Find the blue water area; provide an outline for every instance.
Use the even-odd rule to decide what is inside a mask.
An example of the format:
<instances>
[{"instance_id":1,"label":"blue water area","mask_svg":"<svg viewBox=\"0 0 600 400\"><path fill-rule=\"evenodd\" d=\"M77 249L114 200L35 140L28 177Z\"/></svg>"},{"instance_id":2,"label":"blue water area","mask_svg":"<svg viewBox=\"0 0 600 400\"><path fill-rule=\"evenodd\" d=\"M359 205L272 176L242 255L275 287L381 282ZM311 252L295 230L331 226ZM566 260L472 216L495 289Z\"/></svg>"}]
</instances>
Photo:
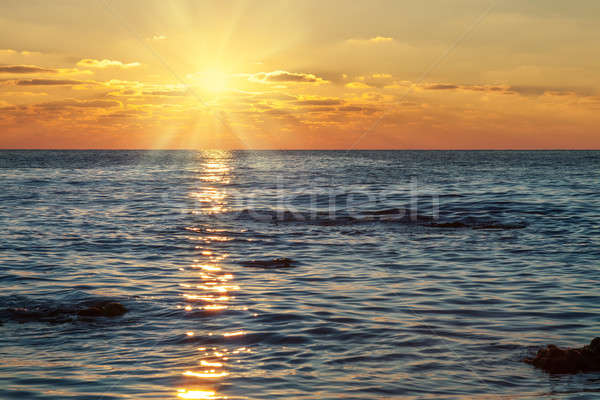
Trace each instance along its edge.
<instances>
[{"instance_id":1,"label":"blue water area","mask_svg":"<svg viewBox=\"0 0 600 400\"><path fill-rule=\"evenodd\" d=\"M256 151L1 151L0 156L0 399L490 399L600 399L600 374L551 375L521 361L544 345L581 346L600 334L600 152L588 151ZM129 310L124 315L98 316L80 312L101 302L118 302Z\"/></svg>"}]
</instances>

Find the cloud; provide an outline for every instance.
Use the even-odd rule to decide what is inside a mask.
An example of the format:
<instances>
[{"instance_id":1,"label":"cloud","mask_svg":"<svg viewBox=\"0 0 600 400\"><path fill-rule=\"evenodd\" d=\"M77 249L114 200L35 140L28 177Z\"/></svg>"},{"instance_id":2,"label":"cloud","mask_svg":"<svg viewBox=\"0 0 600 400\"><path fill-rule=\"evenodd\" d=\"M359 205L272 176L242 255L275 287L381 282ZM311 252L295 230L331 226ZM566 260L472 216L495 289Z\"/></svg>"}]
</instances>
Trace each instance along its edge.
<instances>
[{"instance_id":1,"label":"cloud","mask_svg":"<svg viewBox=\"0 0 600 400\"><path fill-rule=\"evenodd\" d=\"M424 84L420 86L422 88L426 90L442 90L449 91L458 90L467 91L490 92L509 92L510 86L490 85L480 85L460 84L456 84L438 83L436 84Z\"/></svg>"},{"instance_id":2,"label":"cloud","mask_svg":"<svg viewBox=\"0 0 600 400\"><path fill-rule=\"evenodd\" d=\"M362 107L356 106L345 106L337 108L339 111L350 112L355 112L362 111L363 109Z\"/></svg>"},{"instance_id":3,"label":"cloud","mask_svg":"<svg viewBox=\"0 0 600 400\"><path fill-rule=\"evenodd\" d=\"M481 91L499 92L503 92L507 91L508 87L506 86L486 86L488 85L480 86L475 85L473 86L466 86L462 87L466 90Z\"/></svg>"},{"instance_id":4,"label":"cloud","mask_svg":"<svg viewBox=\"0 0 600 400\"><path fill-rule=\"evenodd\" d=\"M16 85L23 86L46 86L69 85L79 85L93 82L88 82L73 80L67 80L45 79L30 79L28 80L19 80L15 81Z\"/></svg>"},{"instance_id":5,"label":"cloud","mask_svg":"<svg viewBox=\"0 0 600 400\"><path fill-rule=\"evenodd\" d=\"M20 90L16 90L14 91L4 91L3 90L2 95L9 97L18 97L16 96L22 97L43 96L48 96L48 93L44 92L36 91L35 92L31 91Z\"/></svg>"},{"instance_id":6,"label":"cloud","mask_svg":"<svg viewBox=\"0 0 600 400\"><path fill-rule=\"evenodd\" d=\"M379 36L369 39L369 42L374 43L385 43L392 42L394 39L390 37L386 37Z\"/></svg>"},{"instance_id":7,"label":"cloud","mask_svg":"<svg viewBox=\"0 0 600 400\"><path fill-rule=\"evenodd\" d=\"M431 90L451 90L458 89L461 87L460 86L452 84L432 84L434 85L429 85L425 87L426 89Z\"/></svg>"},{"instance_id":8,"label":"cloud","mask_svg":"<svg viewBox=\"0 0 600 400\"><path fill-rule=\"evenodd\" d=\"M61 76L76 75L87 75L92 74L92 71L86 70L82 70L75 68L52 68L33 65L0 65L0 73L19 74L57 74Z\"/></svg>"},{"instance_id":9,"label":"cloud","mask_svg":"<svg viewBox=\"0 0 600 400\"><path fill-rule=\"evenodd\" d=\"M325 106L338 105L343 104L343 100L337 99L324 98L322 99L307 99L295 101L294 103L298 105L311 106Z\"/></svg>"},{"instance_id":10,"label":"cloud","mask_svg":"<svg viewBox=\"0 0 600 400\"><path fill-rule=\"evenodd\" d=\"M167 38L167 36L161 35L155 35L151 37L150 40L159 41L166 40Z\"/></svg>"},{"instance_id":11,"label":"cloud","mask_svg":"<svg viewBox=\"0 0 600 400\"><path fill-rule=\"evenodd\" d=\"M137 67L141 65L139 62L127 63L123 63L120 61L105 59L101 60L93 59L81 59L77 64L77 66L84 67L104 69L105 68L114 67L126 69L129 68Z\"/></svg>"},{"instance_id":12,"label":"cloud","mask_svg":"<svg viewBox=\"0 0 600 400\"><path fill-rule=\"evenodd\" d=\"M108 108L121 106L120 102L113 100L89 100L87 101L78 101L70 105L72 107L97 108Z\"/></svg>"},{"instance_id":13,"label":"cloud","mask_svg":"<svg viewBox=\"0 0 600 400\"><path fill-rule=\"evenodd\" d=\"M299 83L326 83L327 81L322 78L310 73L297 73L278 70L277 71L267 72L268 73L262 72L248 75L248 80L255 82L264 83L298 82Z\"/></svg>"},{"instance_id":14,"label":"cloud","mask_svg":"<svg viewBox=\"0 0 600 400\"><path fill-rule=\"evenodd\" d=\"M59 71L53 69L36 66L30 65L7 65L5 66L0 66L0 73L12 73L16 74L37 73L55 73Z\"/></svg>"},{"instance_id":15,"label":"cloud","mask_svg":"<svg viewBox=\"0 0 600 400\"><path fill-rule=\"evenodd\" d=\"M380 36L370 38L366 39L348 39L347 42L351 44L358 45L377 44L381 44L390 43L394 42L394 39L390 37Z\"/></svg>"},{"instance_id":16,"label":"cloud","mask_svg":"<svg viewBox=\"0 0 600 400\"><path fill-rule=\"evenodd\" d=\"M561 96L574 95L582 97L587 97L595 95L597 93L593 88L585 87L568 87L546 86L524 85L506 86L505 91L512 94L516 93L523 96L539 96L546 95Z\"/></svg>"},{"instance_id":17,"label":"cloud","mask_svg":"<svg viewBox=\"0 0 600 400\"><path fill-rule=\"evenodd\" d=\"M353 81L345 85L347 87L353 89L380 88L389 87L390 85L397 84L397 82L393 81L393 75L386 73L375 73L370 75L360 76L355 77Z\"/></svg>"},{"instance_id":18,"label":"cloud","mask_svg":"<svg viewBox=\"0 0 600 400\"><path fill-rule=\"evenodd\" d=\"M100 115L109 111L121 109L123 104L115 100L95 99L82 100L71 98L60 100L24 105L18 105L6 107L0 110L0 121L3 117L7 120L12 120L20 124L33 123L52 123L58 119L72 123L76 123L76 121L88 121L96 119Z\"/></svg>"},{"instance_id":19,"label":"cloud","mask_svg":"<svg viewBox=\"0 0 600 400\"><path fill-rule=\"evenodd\" d=\"M318 107L313 107L306 110L308 112L314 113L327 112L333 112L337 110L333 107L325 106L320 106Z\"/></svg>"},{"instance_id":20,"label":"cloud","mask_svg":"<svg viewBox=\"0 0 600 400\"><path fill-rule=\"evenodd\" d=\"M59 110L67 108L108 108L117 107L122 105L121 103L115 100L87 100L68 99L51 102L41 103L34 105L35 108L41 108L47 110Z\"/></svg>"},{"instance_id":21,"label":"cloud","mask_svg":"<svg viewBox=\"0 0 600 400\"><path fill-rule=\"evenodd\" d=\"M297 100L297 97L286 93L280 92L263 92L265 93L260 93L252 95L252 98L258 100L271 100L290 101Z\"/></svg>"},{"instance_id":22,"label":"cloud","mask_svg":"<svg viewBox=\"0 0 600 400\"><path fill-rule=\"evenodd\" d=\"M559 88L551 87L540 86L524 85L518 86L511 86L507 89L511 92L517 93L524 96L538 96L542 95L547 92L559 92L564 91Z\"/></svg>"},{"instance_id":23,"label":"cloud","mask_svg":"<svg viewBox=\"0 0 600 400\"><path fill-rule=\"evenodd\" d=\"M189 94L188 90L156 90L152 91L144 91L143 93L144 95L157 96L185 96Z\"/></svg>"},{"instance_id":24,"label":"cloud","mask_svg":"<svg viewBox=\"0 0 600 400\"><path fill-rule=\"evenodd\" d=\"M427 90L442 90L451 91L455 90L483 92L493 92L503 94L517 94L523 96L538 96L547 95L564 96L568 95L589 96L593 94L592 90L584 88L568 87L542 86L530 85L517 85L513 86L505 85L491 85L447 84L426 84L421 87Z\"/></svg>"},{"instance_id":25,"label":"cloud","mask_svg":"<svg viewBox=\"0 0 600 400\"><path fill-rule=\"evenodd\" d=\"M362 82L350 82L345 85L347 88L354 89L367 89L371 87L367 84Z\"/></svg>"},{"instance_id":26,"label":"cloud","mask_svg":"<svg viewBox=\"0 0 600 400\"><path fill-rule=\"evenodd\" d=\"M127 110L123 111L120 111L105 115L101 115L97 118L101 121L112 122L117 122L121 121L122 122L131 119L136 118L142 114L142 111L136 110Z\"/></svg>"},{"instance_id":27,"label":"cloud","mask_svg":"<svg viewBox=\"0 0 600 400\"><path fill-rule=\"evenodd\" d=\"M28 50L19 51L11 49L0 49L0 56L12 55L19 54L25 56L38 55L42 54L41 52L33 51L26 51Z\"/></svg>"}]
</instances>

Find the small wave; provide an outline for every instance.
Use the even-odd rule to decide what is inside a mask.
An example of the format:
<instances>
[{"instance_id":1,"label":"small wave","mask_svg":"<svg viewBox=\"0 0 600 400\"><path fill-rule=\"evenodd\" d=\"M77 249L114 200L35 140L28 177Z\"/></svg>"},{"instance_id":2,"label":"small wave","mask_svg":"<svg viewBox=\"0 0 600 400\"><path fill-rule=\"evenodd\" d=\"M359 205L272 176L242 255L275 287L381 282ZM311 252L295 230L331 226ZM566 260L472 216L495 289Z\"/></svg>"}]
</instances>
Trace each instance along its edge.
<instances>
[{"instance_id":1,"label":"small wave","mask_svg":"<svg viewBox=\"0 0 600 400\"><path fill-rule=\"evenodd\" d=\"M407 209L389 208L391 209L386 209L367 211L363 211L362 214L367 215L375 215L373 216L382 215L407 215L408 211Z\"/></svg>"},{"instance_id":2,"label":"small wave","mask_svg":"<svg viewBox=\"0 0 600 400\"><path fill-rule=\"evenodd\" d=\"M293 266L296 262L291 259L283 257L270 259L262 260L255 260L243 261L239 264L245 267L263 268L267 269L282 268L288 268Z\"/></svg>"},{"instance_id":3,"label":"small wave","mask_svg":"<svg viewBox=\"0 0 600 400\"><path fill-rule=\"evenodd\" d=\"M247 209L232 211L221 217L227 218L245 220L249 220L258 222L287 223L300 223L326 226L351 225L363 223L382 222L391 222L411 224L422 224L430 222L434 220L433 216L418 214L413 211L406 209L393 208L393 209L374 210L355 212L340 210L335 212L313 211L296 211L269 209Z\"/></svg>"},{"instance_id":4,"label":"small wave","mask_svg":"<svg viewBox=\"0 0 600 400\"><path fill-rule=\"evenodd\" d=\"M300 345L310 343L313 339L308 335L297 334L292 335L270 331L257 331L234 336L212 335L204 335L192 336L182 335L175 338L169 339L168 343L196 343L200 343L204 345L223 345L233 343L243 345L265 344L268 345Z\"/></svg>"},{"instance_id":5,"label":"small wave","mask_svg":"<svg viewBox=\"0 0 600 400\"><path fill-rule=\"evenodd\" d=\"M452 221L450 222L445 222L433 223L429 225L430 227L441 228L468 228L478 230L507 230L522 229L527 226L525 223L507 224L496 222L477 222L479 221L472 222Z\"/></svg>"}]
</instances>

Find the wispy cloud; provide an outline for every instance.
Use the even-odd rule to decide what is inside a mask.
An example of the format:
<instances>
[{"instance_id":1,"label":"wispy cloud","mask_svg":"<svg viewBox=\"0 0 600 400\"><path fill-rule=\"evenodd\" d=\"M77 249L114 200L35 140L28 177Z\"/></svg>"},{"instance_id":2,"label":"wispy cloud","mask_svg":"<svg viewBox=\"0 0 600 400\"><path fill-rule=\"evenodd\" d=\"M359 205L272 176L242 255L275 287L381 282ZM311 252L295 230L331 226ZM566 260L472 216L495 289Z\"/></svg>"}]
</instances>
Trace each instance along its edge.
<instances>
[{"instance_id":1,"label":"wispy cloud","mask_svg":"<svg viewBox=\"0 0 600 400\"><path fill-rule=\"evenodd\" d=\"M184 89L185 90L162 90L144 91L143 93L144 95L157 96L185 96L189 94L189 91Z\"/></svg>"},{"instance_id":2,"label":"wispy cloud","mask_svg":"<svg viewBox=\"0 0 600 400\"><path fill-rule=\"evenodd\" d=\"M155 35L148 39L151 40L158 41L162 41L167 39L167 36L163 35Z\"/></svg>"},{"instance_id":3,"label":"wispy cloud","mask_svg":"<svg viewBox=\"0 0 600 400\"><path fill-rule=\"evenodd\" d=\"M120 61L107 59L98 60L96 59L81 59L77 64L77 66L83 67L103 69L113 67L126 69L129 68L139 67L141 64L138 62L128 63L124 63Z\"/></svg>"},{"instance_id":4,"label":"wispy cloud","mask_svg":"<svg viewBox=\"0 0 600 400\"><path fill-rule=\"evenodd\" d=\"M24 51L19 51L12 49L0 49L0 56L16 55L19 54L25 56L37 55L41 54L40 52L23 50Z\"/></svg>"},{"instance_id":5,"label":"wispy cloud","mask_svg":"<svg viewBox=\"0 0 600 400\"><path fill-rule=\"evenodd\" d=\"M347 88L354 89L365 89L370 88L370 86L362 82L358 82L354 81L355 82L350 82L345 85Z\"/></svg>"},{"instance_id":6,"label":"wispy cloud","mask_svg":"<svg viewBox=\"0 0 600 400\"><path fill-rule=\"evenodd\" d=\"M496 92L515 93L510 86L506 85L484 85L462 84L440 83L427 83L420 85L420 88L427 90L446 91L458 91L456 90L465 91L488 92Z\"/></svg>"},{"instance_id":7,"label":"wispy cloud","mask_svg":"<svg viewBox=\"0 0 600 400\"><path fill-rule=\"evenodd\" d=\"M424 87L427 89L432 90L453 90L461 88L461 86L452 84L434 84L430 85Z\"/></svg>"},{"instance_id":8,"label":"wispy cloud","mask_svg":"<svg viewBox=\"0 0 600 400\"><path fill-rule=\"evenodd\" d=\"M357 106L344 106L338 108L338 111L347 112L358 112L363 110L363 107Z\"/></svg>"},{"instance_id":9,"label":"wispy cloud","mask_svg":"<svg viewBox=\"0 0 600 400\"><path fill-rule=\"evenodd\" d=\"M327 81L322 78L310 73L301 73L289 72L281 70L269 72L262 72L248 75L248 80L255 82L264 83L278 83L287 82L310 83L326 83Z\"/></svg>"},{"instance_id":10,"label":"wispy cloud","mask_svg":"<svg viewBox=\"0 0 600 400\"><path fill-rule=\"evenodd\" d=\"M375 37L363 39L352 38L347 40L348 43L357 45L374 44L381 44L390 43L394 42L394 38L390 37L381 36L377 36Z\"/></svg>"},{"instance_id":11,"label":"wispy cloud","mask_svg":"<svg viewBox=\"0 0 600 400\"><path fill-rule=\"evenodd\" d=\"M590 96L594 93L590 88L574 87L560 87L552 86L530 85L484 85L458 84L438 83L436 84L425 84L420 87L426 90L449 91L464 91L487 92L494 92L502 94L517 94L523 96L540 96L545 95L564 96L569 95L586 96Z\"/></svg>"},{"instance_id":12,"label":"wispy cloud","mask_svg":"<svg viewBox=\"0 0 600 400\"><path fill-rule=\"evenodd\" d=\"M398 84L398 82L394 80L392 75L387 73L373 73L373 74L362 76L357 76L352 79L354 80L344 85L348 88L353 89L382 88L389 87L394 84Z\"/></svg>"},{"instance_id":13,"label":"wispy cloud","mask_svg":"<svg viewBox=\"0 0 600 400\"><path fill-rule=\"evenodd\" d=\"M59 70L48 68L31 65L7 65L5 66L0 66L0 73L26 74L31 73L57 73Z\"/></svg>"},{"instance_id":14,"label":"wispy cloud","mask_svg":"<svg viewBox=\"0 0 600 400\"><path fill-rule=\"evenodd\" d=\"M122 105L121 103L115 100L88 100L68 99L63 100L55 101L52 102L40 103L33 106L35 108L42 108L47 110L58 109L62 109L71 107L74 108L108 108L117 107Z\"/></svg>"},{"instance_id":15,"label":"wispy cloud","mask_svg":"<svg viewBox=\"0 0 600 400\"><path fill-rule=\"evenodd\" d=\"M343 101L339 99L331 98L317 98L313 99L304 99L295 101L294 103L298 105L309 106L324 106L339 105L343 103Z\"/></svg>"},{"instance_id":16,"label":"wispy cloud","mask_svg":"<svg viewBox=\"0 0 600 400\"><path fill-rule=\"evenodd\" d=\"M20 80L14 81L16 85L21 86L54 86L75 85L79 85L93 83L91 82L80 81L74 80L69 80L47 79L31 79L27 80Z\"/></svg>"}]
</instances>

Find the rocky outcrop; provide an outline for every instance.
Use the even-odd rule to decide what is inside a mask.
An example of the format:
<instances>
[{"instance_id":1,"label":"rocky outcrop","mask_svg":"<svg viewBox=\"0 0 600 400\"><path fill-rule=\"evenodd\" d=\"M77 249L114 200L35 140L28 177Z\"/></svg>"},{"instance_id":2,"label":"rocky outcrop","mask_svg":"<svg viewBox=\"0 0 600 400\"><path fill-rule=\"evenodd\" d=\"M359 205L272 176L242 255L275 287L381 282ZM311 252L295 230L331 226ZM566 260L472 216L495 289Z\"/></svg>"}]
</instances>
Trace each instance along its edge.
<instances>
[{"instance_id":1,"label":"rocky outcrop","mask_svg":"<svg viewBox=\"0 0 600 400\"><path fill-rule=\"evenodd\" d=\"M595 337L590 344L580 348L568 349L563 349L551 344L546 347L539 350L534 358L527 358L523 361L536 367L553 374L573 374L581 372L589 372L600 371L600 337Z\"/></svg>"},{"instance_id":2,"label":"rocky outcrop","mask_svg":"<svg viewBox=\"0 0 600 400\"><path fill-rule=\"evenodd\" d=\"M13 307L0 310L0 318L6 318L21 323L32 322L63 323L72 321L78 318L85 320L101 317L115 317L123 315L129 310L120 303L110 300L93 300L74 305L56 305L52 306L40 305L35 305L24 307Z\"/></svg>"},{"instance_id":3,"label":"rocky outcrop","mask_svg":"<svg viewBox=\"0 0 600 400\"><path fill-rule=\"evenodd\" d=\"M268 269L277 268L288 268L293 266L294 261L288 258L273 258L275 259L262 260L258 260L244 261L240 263L242 266L247 267L264 268Z\"/></svg>"},{"instance_id":4,"label":"rocky outcrop","mask_svg":"<svg viewBox=\"0 0 600 400\"><path fill-rule=\"evenodd\" d=\"M93 304L86 308L80 309L76 314L80 316L91 317L113 317L122 315L126 313L127 309L121 304L117 302L109 301L104 301Z\"/></svg>"}]
</instances>

